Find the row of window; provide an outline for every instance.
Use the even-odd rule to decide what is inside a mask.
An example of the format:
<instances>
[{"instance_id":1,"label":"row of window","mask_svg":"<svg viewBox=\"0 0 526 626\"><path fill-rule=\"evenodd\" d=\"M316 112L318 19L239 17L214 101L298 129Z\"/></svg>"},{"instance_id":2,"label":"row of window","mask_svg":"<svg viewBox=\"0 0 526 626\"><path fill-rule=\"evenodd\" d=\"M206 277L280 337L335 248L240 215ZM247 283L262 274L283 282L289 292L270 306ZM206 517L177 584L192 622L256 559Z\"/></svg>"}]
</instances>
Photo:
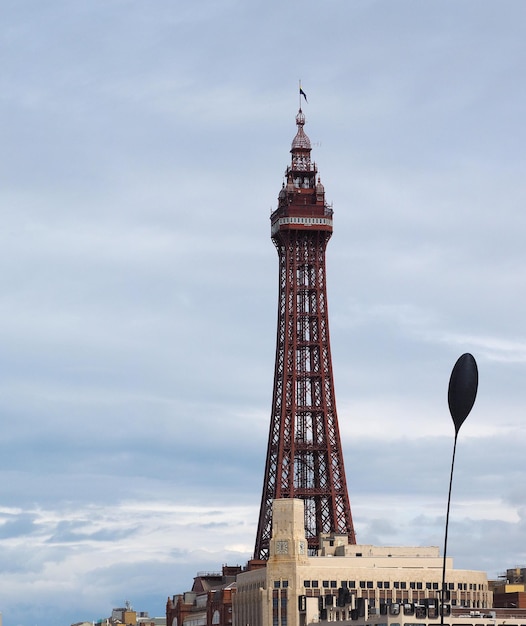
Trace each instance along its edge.
<instances>
[{"instance_id":1,"label":"row of window","mask_svg":"<svg viewBox=\"0 0 526 626\"><path fill-rule=\"evenodd\" d=\"M286 218L280 218L278 222L280 224L315 224L332 225L332 219L328 218L322 218L300 217L290 217Z\"/></svg>"},{"instance_id":2,"label":"row of window","mask_svg":"<svg viewBox=\"0 0 526 626\"><path fill-rule=\"evenodd\" d=\"M439 590L439 582L417 582L395 581L392 583L392 588L397 589L405 589L420 590L424 589L431 590ZM474 583L456 583L457 590L483 591L485 585ZM321 588L327 588L334 589L338 588L338 584L336 580L323 580L321 584ZM319 588L319 580L303 580L304 588ZM358 587L362 589L374 589L374 581L358 581ZM379 589L390 589L391 585L390 581L377 581L375 586ZM356 588L356 581L341 581L340 587L353 589ZM455 590L455 583L446 583L447 590Z\"/></svg>"},{"instance_id":3,"label":"row of window","mask_svg":"<svg viewBox=\"0 0 526 626\"><path fill-rule=\"evenodd\" d=\"M451 606L465 608L474 608L479 609L485 606L484 601L478 600L471 600L464 598L460 598L458 599L453 597L450 601ZM380 600L388 604L397 603L402 604L408 600L408 592L401 592L401 595L393 595L393 597L388 597ZM305 596L310 597L325 598L325 602L328 597L334 597L332 596L327 596L322 594L320 588L315 589L309 589L305 590ZM376 607L376 600L374 595L368 595L368 592L364 592L362 596L368 599L369 607ZM406 597L401 597L403 593Z\"/></svg>"},{"instance_id":4,"label":"row of window","mask_svg":"<svg viewBox=\"0 0 526 626\"><path fill-rule=\"evenodd\" d=\"M426 622L404 622L403 624L395 622L390 622L390 626L427 626ZM445 623L444 626L486 626L483 624L468 624L452 623L454 624ZM388 626L387 623L378 623L377 626ZM518 626L518 624L510 624L506 626ZM361 625L356 625L359 626Z\"/></svg>"},{"instance_id":5,"label":"row of window","mask_svg":"<svg viewBox=\"0 0 526 626\"><path fill-rule=\"evenodd\" d=\"M334 588L334 589L338 587L337 582L338 581L332 580L330 581L326 580L322 582L322 587L327 588ZM319 581L315 580L309 581L311 580L305 580L304 583L304 587L318 587L319 585Z\"/></svg>"}]
</instances>

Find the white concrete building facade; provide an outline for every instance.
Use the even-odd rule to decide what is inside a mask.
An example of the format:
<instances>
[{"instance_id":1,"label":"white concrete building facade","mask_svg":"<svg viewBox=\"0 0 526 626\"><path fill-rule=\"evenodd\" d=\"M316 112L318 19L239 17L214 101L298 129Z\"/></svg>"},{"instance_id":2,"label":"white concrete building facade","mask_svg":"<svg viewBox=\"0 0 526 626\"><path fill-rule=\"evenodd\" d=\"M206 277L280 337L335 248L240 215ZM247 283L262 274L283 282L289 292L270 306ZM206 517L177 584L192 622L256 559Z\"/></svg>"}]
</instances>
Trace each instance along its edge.
<instances>
[{"instance_id":1,"label":"white concrete building facade","mask_svg":"<svg viewBox=\"0 0 526 626\"><path fill-rule=\"evenodd\" d=\"M234 626L305 626L318 622L355 620L366 615L396 615L397 604L403 616L404 609L411 615L415 615L415 607L422 613L424 606L426 616L438 616L438 596L441 585L443 561L438 547L378 547L370 545L349 545L345 535L322 535L318 556L308 556L304 527L303 501L292 499L274 500L272 538L270 544L270 555L265 568L240 573L237 578L237 589L234 599ZM483 610L492 607L492 595L485 572L454 569L452 558L446 560L446 585L452 607L464 607L468 610ZM413 617L411 626L423 626L424 622Z\"/></svg>"}]
</instances>

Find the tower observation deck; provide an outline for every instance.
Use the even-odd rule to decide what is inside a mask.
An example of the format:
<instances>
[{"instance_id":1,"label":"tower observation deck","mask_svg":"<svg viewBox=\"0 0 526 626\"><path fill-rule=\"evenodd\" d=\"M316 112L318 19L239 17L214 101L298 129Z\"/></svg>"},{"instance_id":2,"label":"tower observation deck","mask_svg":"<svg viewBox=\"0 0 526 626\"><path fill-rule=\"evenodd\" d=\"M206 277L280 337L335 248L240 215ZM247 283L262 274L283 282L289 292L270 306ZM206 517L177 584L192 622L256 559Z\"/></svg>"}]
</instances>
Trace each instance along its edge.
<instances>
[{"instance_id":1,"label":"tower observation deck","mask_svg":"<svg viewBox=\"0 0 526 626\"><path fill-rule=\"evenodd\" d=\"M315 163L311 162L311 143L304 131L305 117L300 107L296 117L297 131L291 146L292 161L285 174L286 178L278 198L278 207L271 215L271 236L279 256L279 287L276 356L270 427L263 488L254 559L268 559L272 527L272 501L277 498L299 498L304 500L306 534L310 552L317 550L320 533L334 532L348 535L349 543L356 543L346 482L336 408L330 346L327 304L325 250L333 230L333 209L326 203L324 188L318 176Z\"/></svg>"}]
</instances>

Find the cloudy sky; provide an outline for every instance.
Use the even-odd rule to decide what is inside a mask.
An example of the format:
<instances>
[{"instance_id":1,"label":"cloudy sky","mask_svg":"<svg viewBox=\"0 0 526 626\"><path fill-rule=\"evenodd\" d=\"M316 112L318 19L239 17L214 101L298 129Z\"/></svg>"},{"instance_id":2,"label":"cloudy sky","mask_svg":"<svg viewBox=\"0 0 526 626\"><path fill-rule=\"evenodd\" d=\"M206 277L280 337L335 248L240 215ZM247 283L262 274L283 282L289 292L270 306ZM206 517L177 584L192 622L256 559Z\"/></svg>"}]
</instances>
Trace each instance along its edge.
<instances>
[{"instance_id":1,"label":"cloudy sky","mask_svg":"<svg viewBox=\"0 0 526 626\"><path fill-rule=\"evenodd\" d=\"M6 625L57 626L104 617L128 599L136 609L163 616L167 597L190 588L195 572L245 563L253 550L263 475L272 388L277 299L277 256L270 238L269 213L275 207L295 130L299 78L308 96L306 129L336 221L327 257L333 364L349 491L358 542L388 545L441 545L454 431L447 407L447 384L458 355L472 351L480 368L479 396L458 440L448 549L457 567L484 570L491 577L526 562L526 420L526 250L525 131L526 5L519 0L347 0L266 2L254 0L3 0L0 9L0 264L0 608Z\"/></svg>"}]
</instances>

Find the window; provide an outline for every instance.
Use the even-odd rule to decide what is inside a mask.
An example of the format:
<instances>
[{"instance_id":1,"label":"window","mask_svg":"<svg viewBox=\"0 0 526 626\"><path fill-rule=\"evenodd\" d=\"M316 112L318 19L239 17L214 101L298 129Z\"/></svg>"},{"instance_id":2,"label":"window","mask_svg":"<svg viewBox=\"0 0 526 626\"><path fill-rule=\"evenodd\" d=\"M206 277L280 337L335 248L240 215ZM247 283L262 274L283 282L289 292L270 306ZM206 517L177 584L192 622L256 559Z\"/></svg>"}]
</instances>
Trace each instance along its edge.
<instances>
[{"instance_id":1,"label":"window","mask_svg":"<svg viewBox=\"0 0 526 626\"><path fill-rule=\"evenodd\" d=\"M280 603L281 613L281 626L287 626L287 591L282 590L281 593Z\"/></svg>"},{"instance_id":2,"label":"window","mask_svg":"<svg viewBox=\"0 0 526 626\"><path fill-rule=\"evenodd\" d=\"M406 589L406 582L404 581L403 580L400 584L400 588L402 589Z\"/></svg>"},{"instance_id":3,"label":"window","mask_svg":"<svg viewBox=\"0 0 526 626\"><path fill-rule=\"evenodd\" d=\"M365 588L365 581L359 581L359 584L360 588Z\"/></svg>"},{"instance_id":4,"label":"window","mask_svg":"<svg viewBox=\"0 0 526 626\"><path fill-rule=\"evenodd\" d=\"M356 587L354 579L353 581L349 581L348 586L350 588L354 588Z\"/></svg>"},{"instance_id":5,"label":"window","mask_svg":"<svg viewBox=\"0 0 526 626\"><path fill-rule=\"evenodd\" d=\"M327 588L329 587L329 582L328 580L324 580L323 582L322 580L322 587Z\"/></svg>"},{"instance_id":6,"label":"window","mask_svg":"<svg viewBox=\"0 0 526 626\"><path fill-rule=\"evenodd\" d=\"M330 583L330 587L333 588L337 588L337 581L335 580L331 580Z\"/></svg>"},{"instance_id":7,"label":"window","mask_svg":"<svg viewBox=\"0 0 526 626\"><path fill-rule=\"evenodd\" d=\"M400 604L398 603L392 603L389 608L389 613L392 615L399 615L400 611Z\"/></svg>"},{"instance_id":8,"label":"window","mask_svg":"<svg viewBox=\"0 0 526 626\"><path fill-rule=\"evenodd\" d=\"M384 588L383 587L383 583L382 581L378 581L377 583L377 587L380 589Z\"/></svg>"},{"instance_id":9,"label":"window","mask_svg":"<svg viewBox=\"0 0 526 626\"><path fill-rule=\"evenodd\" d=\"M422 582L417 582L416 587L418 590L422 590L423 586Z\"/></svg>"},{"instance_id":10,"label":"window","mask_svg":"<svg viewBox=\"0 0 526 626\"><path fill-rule=\"evenodd\" d=\"M304 580L304 582L303 583L305 588L307 588L311 586L311 581L309 580Z\"/></svg>"},{"instance_id":11,"label":"window","mask_svg":"<svg viewBox=\"0 0 526 626\"><path fill-rule=\"evenodd\" d=\"M280 588L281 584L282 583L278 580L275 580L274 583L274 588Z\"/></svg>"},{"instance_id":12,"label":"window","mask_svg":"<svg viewBox=\"0 0 526 626\"><path fill-rule=\"evenodd\" d=\"M366 585L368 589L372 589L373 587L373 581L367 581Z\"/></svg>"},{"instance_id":13,"label":"window","mask_svg":"<svg viewBox=\"0 0 526 626\"><path fill-rule=\"evenodd\" d=\"M390 587L390 582L388 581L384 581L384 589L389 589Z\"/></svg>"},{"instance_id":14,"label":"window","mask_svg":"<svg viewBox=\"0 0 526 626\"><path fill-rule=\"evenodd\" d=\"M313 580L312 582L311 580L311 585L313 588L317 588L318 586L318 582L317 580Z\"/></svg>"},{"instance_id":15,"label":"window","mask_svg":"<svg viewBox=\"0 0 526 626\"><path fill-rule=\"evenodd\" d=\"M282 586L283 588L287 588L288 586L288 580L283 580L282 582Z\"/></svg>"},{"instance_id":16,"label":"window","mask_svg":"<svg viewBox=\"0 0 526 626\"><path fill-rule=\"evenodd\" d=\"M405 603L403 606L403 614L407 616L408 615L413 615L415 612L415 608L413 604L411 603Z\"/></svg>"}]
</instances>

